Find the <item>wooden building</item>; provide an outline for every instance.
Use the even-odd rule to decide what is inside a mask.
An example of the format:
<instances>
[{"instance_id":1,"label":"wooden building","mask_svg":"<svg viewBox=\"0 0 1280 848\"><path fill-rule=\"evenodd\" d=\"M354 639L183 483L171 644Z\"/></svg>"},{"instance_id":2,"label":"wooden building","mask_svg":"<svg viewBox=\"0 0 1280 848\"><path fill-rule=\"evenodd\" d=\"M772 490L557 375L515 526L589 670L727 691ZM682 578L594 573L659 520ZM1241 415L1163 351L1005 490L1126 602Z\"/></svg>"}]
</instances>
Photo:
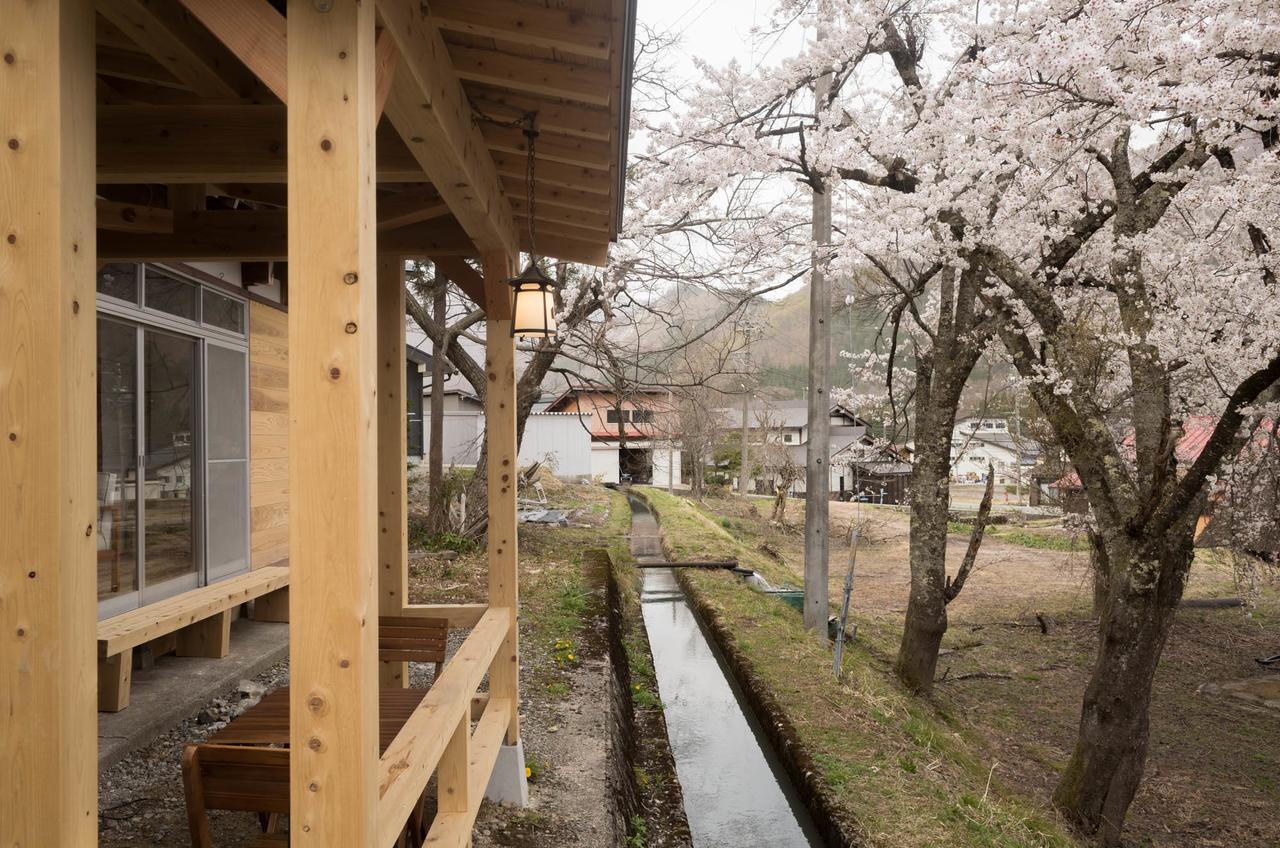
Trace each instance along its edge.
<instances>
[{"instance_id":1,"label":"wooden building","mask_svg":"<svg viewBox=\"0 0 1280 848\"><path fill-rule=\"evenodd\" d=\"M257 614L289 621L291 670L289 763L291 843L305 846L390 846L433 775L440 795L429 844L464 846L496 762L519 776L515 387L510 279L524 251L601 265L619 226L625 158L635 0L0 0L0 681L0 844L91 847L98 831L95 709L125 706L132 649L162 639L194 655L224 655L233 608L254 597ZM412 605L407 599L404 263L409 257L434 260L488 315L489 603L448 607ZM404 664L378 661L378 615L444 618L470 633L397 737L379 755L378 691L405 683Z\"/></svg>"}]
</instances>

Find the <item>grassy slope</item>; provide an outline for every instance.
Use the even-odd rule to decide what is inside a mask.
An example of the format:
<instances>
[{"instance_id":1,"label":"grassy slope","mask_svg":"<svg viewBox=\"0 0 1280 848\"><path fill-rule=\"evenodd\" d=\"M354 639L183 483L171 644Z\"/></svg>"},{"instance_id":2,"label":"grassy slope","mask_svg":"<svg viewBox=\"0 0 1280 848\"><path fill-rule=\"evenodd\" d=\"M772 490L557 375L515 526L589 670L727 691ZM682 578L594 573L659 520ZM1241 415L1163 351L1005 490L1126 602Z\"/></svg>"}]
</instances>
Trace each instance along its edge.
<instances>
[{"instance_id":1,"label":"grassy slope","mask_svg":"<svg viewBox=\"0 0 1280 848\"><path fill-rule=\"evenodd\" d=\"M846 652L843 684L832 680L830 653L804 632L799 615L779 602L755 592L727 573L697 571L688 573L688 583L731 629L739 650L784 707L801 743L816 763L842 819L855 822L867 845L911 848L925 846L1074 846L1055 820L990 780L993 764L985 761L982 740L957 725L949 715L907 694L895 683L888 666L896 635L872 622L860 622L859 643ZM790 574L764 554L740 542L688 500L647 488L644 493L659 516L666 545L674 556L691 559L736 556L743 565L756 569L773 582L782 582Z\"/></svg>"}]
</instances>

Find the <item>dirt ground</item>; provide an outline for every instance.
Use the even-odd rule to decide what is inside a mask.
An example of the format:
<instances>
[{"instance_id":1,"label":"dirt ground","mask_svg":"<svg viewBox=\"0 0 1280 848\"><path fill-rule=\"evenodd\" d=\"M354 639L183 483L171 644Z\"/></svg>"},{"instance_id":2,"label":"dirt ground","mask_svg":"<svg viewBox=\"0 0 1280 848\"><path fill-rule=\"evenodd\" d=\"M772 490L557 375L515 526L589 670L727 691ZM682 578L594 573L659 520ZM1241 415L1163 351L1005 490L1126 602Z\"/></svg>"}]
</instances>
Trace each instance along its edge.
<instances>
[{"instance_id":1,"label":"dirt ground","mask_svg":"<svg viewBox=\"0 0 1280 848\"><path fill-rule=\"evenodd\" d=\"M1254 659L1280 654L1280 586L1265 581L1259 599L1250 609L1184 609L1178 616L1154 684L1150 749L1144 782L1128 818L1127 837L1133 846L1275 848L1280 840L1280 673L1263 669ZM1081 698L1093 662L1097 622L1091 618L1087 552L1036 548L988 538L964 591L949 608L950 625L939 667L938 699L984 737L998 763L993 776L1045 805L1074 744ZM908 594L907 514L899 508L832 503L832 539L843 539L852 520L862 527L853 597L853 613L899 629ZM804 540L799 527L769 528L755 516L769 511L763 499L752 506L727 498L707 504L738 536L775 548L801 585ZM1186 598L1230 597L1239 594L1224 553L1201 550L1197 555ZM837 610L848 559L847 546L834 544L830 563L832 608ZM968 536L952 533L947 550L952 569L962 556ZM1065 547L1063 532L1037 528L1033 534ZM788 510L791 523L803 521L802 509ZM1049 633L1042 633L1036 615L1046 622Z\"/></svg>"}]
</instances>

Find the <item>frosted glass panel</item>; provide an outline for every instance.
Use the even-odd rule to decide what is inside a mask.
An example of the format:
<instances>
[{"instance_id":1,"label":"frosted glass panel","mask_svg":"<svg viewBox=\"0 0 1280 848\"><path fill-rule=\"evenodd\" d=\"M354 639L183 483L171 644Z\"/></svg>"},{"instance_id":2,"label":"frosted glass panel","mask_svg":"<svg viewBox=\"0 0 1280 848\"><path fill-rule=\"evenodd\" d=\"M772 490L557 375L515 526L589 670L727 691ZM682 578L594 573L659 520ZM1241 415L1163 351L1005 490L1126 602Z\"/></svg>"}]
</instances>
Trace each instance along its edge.
<instances>
[{"instance_id":1,"label":"frosted glass panel","mask_svg":"<svg viewBox=\"0 0 1280 848\"><path fill-rule=\"evenodd\" d=\"M247 459L247 391L246 356L244 352L208 344L207 349L207 380L206 384L208 445L207 454L209 460Z\"/></svg>"},{"instance_id":2,"label":"frosted glass panel","mask_svg":"<svg viewBox=\"0 0 1280 848\"><path fill-rule=\"evenodd\" d=\"M210 462L207 467L207 500L208 518L207 551L208 572L210 581L248 568L248 462L243 460Z\"/></svg>"}]
</instances>

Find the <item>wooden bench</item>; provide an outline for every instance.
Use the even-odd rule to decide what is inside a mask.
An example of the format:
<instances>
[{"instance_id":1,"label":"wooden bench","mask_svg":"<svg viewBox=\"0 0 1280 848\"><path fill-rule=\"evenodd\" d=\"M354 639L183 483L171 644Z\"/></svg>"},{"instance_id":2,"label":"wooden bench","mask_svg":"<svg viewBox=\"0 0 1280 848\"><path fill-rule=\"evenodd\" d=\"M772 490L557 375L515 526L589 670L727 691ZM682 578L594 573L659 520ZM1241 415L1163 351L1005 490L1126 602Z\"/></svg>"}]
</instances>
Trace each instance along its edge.
<instances>
[{"instance_id":1,"label":"wooden bench","mask_svg":"<svg viewBox=\"0 0 1280 848\"><path fill-rule=\"evenodd\" d=\"M149 605L99 622L97 626L99 711L118 712L128 706L129 698L133 648L172 634L176 636L176 649L179 656L222 658L229 652L231 612L237 605L260 598L255 606L266 604L265 615L254 614L256 619L284 620L281 607L287 607L288 567L272 566L259 569Z\"/></svg>"}]
</instances>

